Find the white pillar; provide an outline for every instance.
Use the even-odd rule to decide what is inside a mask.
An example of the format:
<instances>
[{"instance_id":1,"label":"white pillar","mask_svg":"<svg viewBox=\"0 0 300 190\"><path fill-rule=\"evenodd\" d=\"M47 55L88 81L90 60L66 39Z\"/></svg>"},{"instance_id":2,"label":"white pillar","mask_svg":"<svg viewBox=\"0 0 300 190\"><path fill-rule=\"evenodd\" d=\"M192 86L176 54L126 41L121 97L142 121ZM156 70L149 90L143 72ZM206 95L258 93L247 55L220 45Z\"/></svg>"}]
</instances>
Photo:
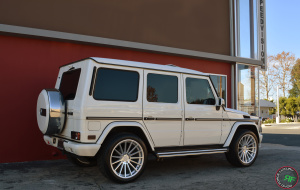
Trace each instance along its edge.
<instances>
[{"instance_id":1,"label":"white pillar","mask_svg":"<svg viewBox=\"0 0 300 190\"><path fill-rule=\"evenodd\" d=\"M280 121L279 108L279 86L277 86L277 111L276 122L278 125Z\"/></svg>"}]
</instances>

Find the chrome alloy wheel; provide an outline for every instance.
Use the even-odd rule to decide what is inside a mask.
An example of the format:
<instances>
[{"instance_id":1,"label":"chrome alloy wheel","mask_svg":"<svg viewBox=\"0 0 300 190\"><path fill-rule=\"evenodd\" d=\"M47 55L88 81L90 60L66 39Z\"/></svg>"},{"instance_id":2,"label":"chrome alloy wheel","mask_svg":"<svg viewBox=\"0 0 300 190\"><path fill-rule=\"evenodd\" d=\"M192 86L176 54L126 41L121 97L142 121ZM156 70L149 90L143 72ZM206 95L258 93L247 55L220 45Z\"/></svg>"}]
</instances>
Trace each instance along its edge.
<instances>
[{"instance_id":1,"label":"chrome alloy wheel","mask_svg":"<svg viewBox=\"0 0 300 190\"><path fill-rule=\"evenodd\" d=\"M144 152L140 144L134 140L130 139L126 139L120 142L114 147L110 156L110 165L114 173L119 177L125 179L131 178L138 174L140 170L141 170L144 163Z\"/></svg>"},{"instance_id":2,"label":"chrome alloy wheel","mask_svg":"<svg viewBox=\"0 0 300 190\"><path fill-rule=\"evenodd\" d=\"M238 146L238 154L239 158L242 163L247 164L251 163L254 159L257 153L257 144L255 138L250 134L245 134L240 140Z\"/></svg>"}]
</instances>

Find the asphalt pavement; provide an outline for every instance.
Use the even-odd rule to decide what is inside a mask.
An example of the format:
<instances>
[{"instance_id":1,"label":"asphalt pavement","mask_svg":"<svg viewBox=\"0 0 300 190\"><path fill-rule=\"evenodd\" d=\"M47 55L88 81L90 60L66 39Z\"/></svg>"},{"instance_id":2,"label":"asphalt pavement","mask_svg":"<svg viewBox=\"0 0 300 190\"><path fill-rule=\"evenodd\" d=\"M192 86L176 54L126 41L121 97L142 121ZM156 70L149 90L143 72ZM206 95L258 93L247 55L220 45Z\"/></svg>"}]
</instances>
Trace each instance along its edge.
<instances>
[{"instance_id":1,"label":"asphalt pavement","mask_svg":"<svg viewBox=\"0 0 300 190\"><path fill-rule=\"evenodd\" d=\"M132 183L126 184L117 184L109 180L102 176L97 167L85 168L76 167L66 160L46 161L40 161L20 163L0 164L0 189L29 189L33 190L38 189L111 189L208 189L273 189L280 189L275 182L275 174L278 169L284 166L291 166L300 172L300 125L287 125L265 126L263 129L264 136L263 143L256 161L251 167L243 168L232 167L227 161L224 154L206 155L195 157L191 157L171 158L165 159L161 162L157 162L154 156L150 156L144 173L139 179ZM300 184L297 184L294 189L300 189Z\"/></svg>"}]
</instances>

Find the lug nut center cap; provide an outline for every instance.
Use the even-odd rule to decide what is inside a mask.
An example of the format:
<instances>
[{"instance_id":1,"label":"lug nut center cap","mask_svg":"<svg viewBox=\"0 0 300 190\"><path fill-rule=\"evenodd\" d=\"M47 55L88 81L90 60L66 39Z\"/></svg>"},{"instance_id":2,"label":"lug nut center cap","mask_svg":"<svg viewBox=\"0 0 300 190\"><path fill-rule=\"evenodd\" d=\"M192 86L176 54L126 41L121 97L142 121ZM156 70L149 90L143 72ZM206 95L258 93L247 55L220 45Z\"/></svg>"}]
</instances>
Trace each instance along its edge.
<instances>
[{"instance_id":1,"label":"lug nut center cap","mask_svg":"<svg viewBox=\"0 0 300 190\"><path fill-rule=\"evenodd\" d=\"M122 159L124 162L128 162L130 159L128 155L126 155L128 154L124 155Z\"/></svg>"}]
</instances>

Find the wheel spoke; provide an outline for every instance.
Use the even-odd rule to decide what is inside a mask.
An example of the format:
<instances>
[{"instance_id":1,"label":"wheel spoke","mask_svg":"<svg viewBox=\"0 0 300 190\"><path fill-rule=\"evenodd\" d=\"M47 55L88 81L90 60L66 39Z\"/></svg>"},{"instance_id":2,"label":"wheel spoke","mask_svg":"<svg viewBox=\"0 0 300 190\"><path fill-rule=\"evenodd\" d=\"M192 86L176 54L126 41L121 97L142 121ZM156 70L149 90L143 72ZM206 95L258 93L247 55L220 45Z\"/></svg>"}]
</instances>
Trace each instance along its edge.
<instances>
[{"instance_id":1,"label":"wheel spoke","mask_svg":"<svg viewBox=\"0 0 300 190\"><path fill-rule=\"evenodd\" d=\"M124 170L125 176L126 178L126 168L127 164L125 162L124 166L125 164Z\"/></svg>"},{"instance_id":2,"label":"wheel spoke","mask_svg":"<svg viewBox=\"0 0 300 190\"><path fill-rule=\"evenodd\" d=\"M119 159L123 157L121 156L112 156L112 158L119 158Z\"/></svg>"},{"instance_id":3,"label":"wheel spoke","mask_svg":"<svg viewBox=\"0 0 300 190\"><path fill-rule=\"evenodd\" d=\"M247 140L246 143L248 144L251 139L251 136L247 136Z\"/></svg>"},{"instance_id":4,"label":"wheel spoke","mask_svg":"<svg viewBox=\"0 0 300 190\"><path fill-rule=\"evenodd\" d=\"M140 150L136 152L130 155L132 156L142 151L140 151Z\"/></svg>"},{"instance_id":5,"label":"wheel spoke","mask_svg":"<svg viewBox=\"0 0 300 190\"><path fill-rule=\"evenodd\" d=\"M113 151L115 151L121 156L123 155L116 149Z\"/></svg>"},{"instance_id":6,"label":"wheel spoke","mask_svg":"<svg viewBox=\"0 0 300 190\"><path fill-rule=\"evenodd\" d=\"M120 160L113 162L112 165L113 165L121 161L121 158Z\"/></svg>"},{"instance_id":7,"label":"wheel spoke","mask_svg":"<svg viewBox=\"0 0 300 190\"><path fill-rule=\"evenodd\" d=\"M131 159L142 159L144 157L131 157Z\"/></svg>"},{"instance_id":8,"label":"wheel spoke","mask_svg":"<svg viewBox=\"0 0 300 190\"><path fill-rule=\"evenodd\" d=\"M125 165L127 166L130 174L131 176L132 174L129 164Z\"/></svg>"},{"instance_id":9,"label":"wheel spoke","mask_svg":"<svg viewBox=\"0 0 300 190\"><path fill-rule=\"evenodd\" d=\"M126 151L128 153L131 147L133 142L131 141Z\"/></svg>"},{"instance_id":10,"label":"wheel spoke","mask_svg":"<svg viewBox=\"0 0 300 190\"><path fill-rule=\"evenodd\" d=\"M142 165L132 160L129 162L132 162L138 165Z\"/></svg>"},{"instance_id":11,"label":"wheel spoke","mask_svg":"<svg viewBox=\"0 0 300 190\"><path fill-rule=\"evenodd\" d=\"M123 163L119 172L119 176L120 176L124 166L124 165Z\"/></svg>"},{"instance_id":12,"label":"wheel spoke","mask_svg":"<svg viewBox=\"0 0 300 190\"><path fill-rule=\"evenodd\" d=\"M129 161L129 164L133 167L136 172L138 171Z\"/></svg>"},{"instance_id":13,"label":"wheel spoke","mask_svg":"<svg viewBox=\"0 0 300 190\"><path fill-rule=\"evenodd\" d=\"M116 168L114 170L116 171L122 164L122 162L120 162Z\"/></svg>"},{"instance_id":14,"label":"wheel spoke","mask_svg":"<svg viewBox=\"0 0 300 190\"><path fill-rule=\"evenodd\" d=\"M122 144L119 145L119 146L122 153L123 154L124 154L123 147L122 149Z\"/></svg>"},{"instance_id":15,"label":"wheel spoke","mask_svg":"<svg viewBox=\"0 0 300 190\"><path fill-rule=\"evenodd\" d=\"M124 146L124 152L126 155L127 151L126 149L127 141L125 141Z\"/></svg>"},{"instance_id":16,"label":"wheel spoke","mask_svg":"<svg viewBox=\"0 0 300 190\"><path fill-rule=\"evenodd\" d=\"M130 152L127 153L130 154L134 151L132 150L135 150L136 149L138 145L136 145L133 149L132 148Z\"/></svg>"}]
</instances>

